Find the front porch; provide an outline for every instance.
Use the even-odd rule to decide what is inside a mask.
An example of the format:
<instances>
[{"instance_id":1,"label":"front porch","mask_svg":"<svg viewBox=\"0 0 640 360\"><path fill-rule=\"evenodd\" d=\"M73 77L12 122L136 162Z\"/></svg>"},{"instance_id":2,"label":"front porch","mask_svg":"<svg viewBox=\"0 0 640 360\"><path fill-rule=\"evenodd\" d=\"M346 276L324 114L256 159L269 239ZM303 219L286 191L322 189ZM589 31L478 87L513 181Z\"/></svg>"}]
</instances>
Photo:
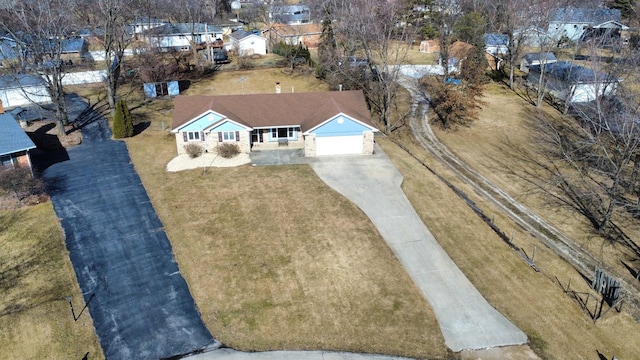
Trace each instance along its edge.
<instances>
[{"instance_id":1,"label":"front porch","mask_svg":"<svg viewBox=\"0 0 640 360\"><path fill-rule=\"evenodd\" d=\"M304 138L302 135L299 127L280 127L278 128L269 128L255 129L251 131L251 151L257 151L281 149L304 149Z\"/></svg>"}]
</instances>

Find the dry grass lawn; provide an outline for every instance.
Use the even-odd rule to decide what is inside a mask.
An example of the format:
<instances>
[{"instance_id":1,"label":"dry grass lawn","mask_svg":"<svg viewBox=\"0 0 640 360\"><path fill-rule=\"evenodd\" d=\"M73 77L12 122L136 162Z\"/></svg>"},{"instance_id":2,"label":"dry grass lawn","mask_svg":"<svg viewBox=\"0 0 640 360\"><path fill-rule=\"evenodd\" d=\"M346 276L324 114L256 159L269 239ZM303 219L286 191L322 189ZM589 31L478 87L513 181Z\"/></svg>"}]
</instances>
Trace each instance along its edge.
<instances>
[{"instance_id":1,"label":"dry grass lawn","mask_svg":"<svg viewBox=\"0 0 640 360\"><path fill-rule=\"evenodd\" d=\"M84 305L64 243L64 235L50 203L47 203L10 211L0 211L0 289L2 294L0 301L0 359L80 359L88 353L88 359L104 359L103 354L97 339L89 313L85 311L75 323L66 297L72 295L77 316Z\"/></svg>"},{"instance_id":2,"label":"dry grass lawn","mask_svg":"<svg viewBox=\"0 0 640 360\"><path fill-rule=\"evenodd\" d=\"M322 183L309 166L251 167L199 170L169 174L163 168L175 154L173 137L164 133L149 131L127 141L133 161L171 240L177 260L207 325L216 337L228 346L245 350L295 349L327 349L433 358L445 357L446 350L434 314L393 254L365 215L355 206Z\"/></svg>"},{"instance_id":3,"label":"dry grass lawn","mask_svg":"<svg viewBox=\"0 0 640 360\"><path fill-rule=\"evenodd\" d=\"M557 283L555 276L565 283L571 278L573 289L587 291L589 287L570 266L547 249L539 246L536 257L536 264L543 270L537 273L531 269L443 183L425 168L388 140L380 139L379 143L404 176L403 189L427 226L445 250L489 302L528 335L531 346L542 359L598 359L598 352L610 358L614 354L619 358L635 358L640 352L640 343L634 338L640 327L627 313L611 313L595 324L573 299L569 297ZM496 214L496 223L509 233L513 232L520 245L527 250L539 243L515 226L507 225L508 220ZM444 176L454 179L447 170L436 165L431 157L414 145L411 149ZM490 211L491 207L487 206L461 183L455 184L467 192L482 207Z\"/></svg>"},{"instance_id":4,"label":"dry grass lawn","mask_svg":"<svg viewBox=\"0 0 640 360\"><path fill-rule=\"evenodd\" d=\"M640 267L640 260L630 251L619 244L607 242L591 232L588 222L573 212L549 202L540 194L534 191L521 180L508 175L504 166L498 164L502 162L509 163L510 155L508 147L509 142L532 148L536 144L535 136L529 132L526 122L535 115L535 107L502 86L494 84L488 90L485 97L487 104L482 111L480 119L469 128L463 128L453 132L444 132L434 129L440 140L458 156L515 198L529 207L605 263L630 282L637 282L622 262L634 268ZM640 229L637 222L630 222L626 219L618 217L616 220L633 240L640 237ZM547 116L560 116L554 109L545 106L544 110Z\"/></svg>"},{"instance_id":5,"label":"dry grass lawn","mask_svg":"<svg viewBox=\"0 0 640 360\"><path fill-rule=\"evenodd\" d=\"M255 167L197 170L168 174L164 167L176 155L174 136L161 127L170 123L172 103L169 99L143 100L140 90L123 89L134 117L151 123L143 133L126 140L132 159L171 241L179 265L207 325L214 335L226 345L245 350L300 349L320 349L392 354L423 358L445 358L447 351L433 312L369 220L359 209L321 182L309 166ZM218 72L212 78L194 82L184 94L231 94L273 92L277 80L285 92L293 86L296 92L327 90L326 86L311 75L288 74L279 68L237 72ZM83 96L95 99L97 91L77 89Z\"/></svg>"}]
</instances>

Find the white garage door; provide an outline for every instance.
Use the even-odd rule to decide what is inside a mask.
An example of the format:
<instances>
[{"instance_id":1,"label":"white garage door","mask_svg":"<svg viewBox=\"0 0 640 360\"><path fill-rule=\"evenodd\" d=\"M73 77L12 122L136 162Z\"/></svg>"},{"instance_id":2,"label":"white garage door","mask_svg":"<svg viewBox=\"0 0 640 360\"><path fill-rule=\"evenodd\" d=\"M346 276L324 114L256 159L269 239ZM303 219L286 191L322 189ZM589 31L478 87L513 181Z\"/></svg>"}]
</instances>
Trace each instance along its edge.
<instances>
[{"instance_id":1,"label":"white garage door","mask_svg":"<svg viewBox=\"0 0 640 360\"><path fill-rule=\"evenodd\" d=\"M327 137L316 137L316 156L329 155L358 154L363 154L363 135L357 135L355 136Z\"/></svg>"}]
</instances>

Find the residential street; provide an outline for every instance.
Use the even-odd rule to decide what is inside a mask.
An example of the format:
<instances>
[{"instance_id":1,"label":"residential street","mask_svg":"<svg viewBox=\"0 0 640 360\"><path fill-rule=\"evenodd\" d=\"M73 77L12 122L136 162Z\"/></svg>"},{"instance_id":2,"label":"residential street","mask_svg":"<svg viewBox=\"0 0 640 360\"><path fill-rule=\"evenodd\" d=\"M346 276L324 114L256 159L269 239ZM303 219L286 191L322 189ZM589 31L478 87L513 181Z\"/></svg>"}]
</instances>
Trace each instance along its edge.
<instances>
[{"instance_id":1,"label":"residential street","mask_svg":"<svg viewBox=\"0 0 640 360\"><path fill-rule=\"evenodd\" d=\"M158 359L189 353L195 350L219 345L204 325L186 283L180 273L167 237L142 184L130 161L127 149L123 142L110 140L110 132L103 117L81 129L85 140L82 144L68 151L69 160L52 165L43 174L57 214L65 231L66 245L85 299L72 299L78 314L86 302L106 359ZM68 104L73 119L86 105L77 97Z\"/></svg>"}]
</instances>

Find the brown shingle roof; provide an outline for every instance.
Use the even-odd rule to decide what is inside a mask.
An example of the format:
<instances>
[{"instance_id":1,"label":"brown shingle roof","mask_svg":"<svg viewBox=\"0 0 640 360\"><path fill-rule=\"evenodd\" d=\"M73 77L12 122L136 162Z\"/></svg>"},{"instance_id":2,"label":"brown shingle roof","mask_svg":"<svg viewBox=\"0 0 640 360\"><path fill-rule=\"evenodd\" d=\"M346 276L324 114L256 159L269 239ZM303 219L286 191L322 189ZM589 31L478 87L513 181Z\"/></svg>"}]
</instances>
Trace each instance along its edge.
<instances>
[{"instance_id":1,"label":"brown shingle roof","mask_svg":"<svg viewBox=\"0 0 640 360\"><path fill-rule=\"evenodd\" d=\"M179 96L175 98L172 128L176 129L198 116L210 110L217 112L234 121L253 128L300 125L302 132L307 131L338 114L343 113L375 128L362 91L334 91L326 92L267 94L231 95L213 96Z\"/></svg>"}]
</instances>

